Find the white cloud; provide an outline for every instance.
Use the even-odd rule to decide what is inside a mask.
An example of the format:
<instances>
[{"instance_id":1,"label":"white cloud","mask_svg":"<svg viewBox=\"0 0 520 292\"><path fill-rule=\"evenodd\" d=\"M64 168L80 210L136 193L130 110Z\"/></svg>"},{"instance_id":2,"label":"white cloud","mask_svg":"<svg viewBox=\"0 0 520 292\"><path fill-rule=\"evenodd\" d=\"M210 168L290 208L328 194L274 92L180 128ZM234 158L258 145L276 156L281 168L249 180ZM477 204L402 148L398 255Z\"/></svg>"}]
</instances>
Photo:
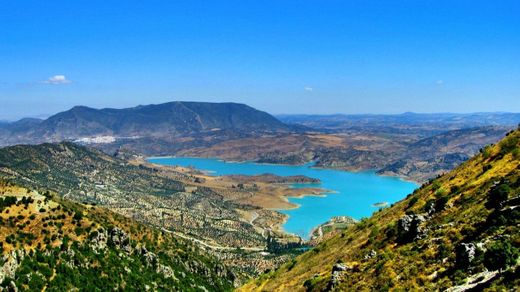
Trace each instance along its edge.
<instances>
[{"instance_id":1,"label":"white cloud","mask_svg":"<svg viewBox=\"0 0 520 292\"><path fill-rule=\"evenodd\" d=\"M444 84L444 81L442 80L437 80L436 82L436 86L437 84L439 86Z\"/></svg>"},{"instance_id":2,"label":"white cloud","mask_svg":"<svg viewBox=\"0 0 520 292\"><path fill-rule=\"evenodd\" d=\"M305 91L312 92L313 90L313 88L308 86L305 86L304 89Z\"/></svg>"},{"instance_id":3,"label":"white cloud","mask_svg":"<svg viewBox=\"0 0 520 292\"><path fill-rule=\"evenodd\" d=\"M48 78L48 79L44 81L44 83L49 84L59 85L62 84L67 84L72 83L72 81L67 79L65 75L55 75Z\"/></svg>"}]
</instances>

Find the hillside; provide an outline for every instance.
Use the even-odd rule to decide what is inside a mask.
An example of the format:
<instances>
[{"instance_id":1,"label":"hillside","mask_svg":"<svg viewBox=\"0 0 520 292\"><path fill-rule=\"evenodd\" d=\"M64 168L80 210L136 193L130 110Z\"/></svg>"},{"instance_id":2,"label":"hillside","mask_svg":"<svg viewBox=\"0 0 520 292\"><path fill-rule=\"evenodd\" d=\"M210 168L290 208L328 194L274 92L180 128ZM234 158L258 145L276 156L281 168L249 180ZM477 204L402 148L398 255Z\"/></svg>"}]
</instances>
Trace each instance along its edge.
<instances>
[{"instance_id":1,"label":"hillside","mask_svg":"<svg viewBox=\"0 0 520 292\"><path fill-rule=\"evenodd\" d=\"M496 145L485 147L479 154L450 172L426 184L405 199L388 208L383 209L337 236L324 242L273 272L267 273L243 287L242 291L260 290L265 291L276 291L375 290L384 291L392 289L409 290L445 290L449 288L453 291L514 288L520 285L518 258L520 254L520 214L519 210L520 174L520 130L514 130Z\"/></svg>"},{"instance_id":2,"label":"hillside","mask_svg":"<svg viewBox=\"0 0 520 292\"><path fill-rule=\"evenodd\" d=\"M44 188L59 193L65 198L77 201L100 205L127 216L155 226L177 231L220 244L229 245L254 246L261 245L265 240L255 229L253 225L242 222L241 212L246 212L254 208L248 205L239 205L231 201L223 200L224 194L218 190L202 187L198 189L195 177L168 169L161 170L142 165L134 165L126 161L115 158L93 149L66 142L57 144L44 144L33 146L13 146L0 149L0 177L33 188Z\"/></svg>"},{"instance_id":3,"label":"hillside","mask_svg":"<svg viewBox=\"0 0 520 292\"><path fill-rule=\"evenodd\" d=\"M501 139L506 132L504 127L487 126L485 127L467 128L463 129L447 131L433 136L421 139L408 145L398 158L390 161L383 167L378 170L378 174L389 175L413 178L421 181L425 181L435 176L451 170L477 153L479 149L489 144L495 143Z\"/></svg>"},{"instance_id":4,"label":"hillside","mask_svg":"<svg viewBox=\"0 0 520 292\"><path fill-rule=\"evenodd\" d=\"M264 131L272 132L286 131L290 128L269 114L243 104L231 103L175 102L164 103L164 104L140 106L122 109L96 109L83 106L77 106L67 111L56 114L43 121L33 120L23 120L3 127L3 141L3 145L26 143L56 142L67 140L104 136L112 136L117 138L170 137L175 135L217 131L255 132Z\"/></svg>"},{"instance_id":5,"label":"hillside","mask_svg":"<svg viewBox=\"0 0 520 292\"><path fill-rule=\"evenodd\" d=\"M43 189L55 192L64 198L83 203L98 205L140 222L197 242L217 256L224 262L240 271L239 277L243 278L274 267L291 256L282 251L272 254L266 254L268 238L288 242L299 242L299 238L281 232L281 225L285 219L285 215L273 210L279 208L289 208L293 206L284 199L285 195L320 192L314 189L292 189L282 182L290 181L313 182L311 178L266 176L252 177L210 177L196 171L151 165L143 161L128 161L107 155L101 151L67 142L54 144L24 145L0 148L0 178L34 189ZM262 181L266 179L271 182L279 182L275 184ZM119 156L130 155L119 152Z\"/></svg>"},{"instance_id":6,"label":"hillside","mask_svg":"<svg viewBox=\"0 0 520 292\"><path fill-rule=\"evenodd\" d=\"M35 146L22 145L2 148L0 150L0 176L31 187L44 187L50 190L62 193L65 197L73 198L79 201L102 202L118 194L146 193L159 195L184 191L184 184L179 181L183 176L179 173L176 178L171 179L158 175L152 170L132 165L127 162L115 158L93 149L88 149L69 142L58 144L43 144Z\"/></svg>"},{"instance_id":7,"label":"hillside","mask_svg":"<svg viewBox=\"0 0 520 292\"><path fill-rule=\"evenodd\" d=\"M46 191L42 193L24 188L4 181L0 181L0 290L15 291L17 289L35 291L45 290L49 291L80 290L84 291L105 290L141 290L223 291L232 289L236 277L226 267L191 243L167 233L156 230L101 208L76 203L61 199Z\"/></svg>"},{"instance_id":8,"label":"hillside","mask_svg":"<svg viewBox=\"0 0 520 292\"><path fill-rule=\"evenodd\" d=\"M319 167L340 169L357 171L362 170L377 170L380 174L398 176L422 182L441 173L447 172L477 153L480 148L488 144L498 142L511 128L499 126L485 126L445 131L425 138L419 138L414 135L405 135L395 131L391 134L373 134L369 132L356 134L316 134L318 133L268 135L259 137L232 139L216 143L210 146L188 147L175 153L181 156L216 157L231 160L254 160L266 163L301 164L313 162Z\"/></svg>"}]
</instances>

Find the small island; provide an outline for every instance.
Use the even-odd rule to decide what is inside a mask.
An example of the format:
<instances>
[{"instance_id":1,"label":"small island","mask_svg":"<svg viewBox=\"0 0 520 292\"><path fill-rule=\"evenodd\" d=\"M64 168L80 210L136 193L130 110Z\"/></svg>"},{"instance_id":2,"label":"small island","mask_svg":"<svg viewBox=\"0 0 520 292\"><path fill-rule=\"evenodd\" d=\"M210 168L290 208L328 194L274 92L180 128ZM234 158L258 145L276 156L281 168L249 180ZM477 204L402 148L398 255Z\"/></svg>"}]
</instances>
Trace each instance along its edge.
<instances>
[{"instance_id":1,"label":"small island","mask_svg":"<svg viewBox=\"0 0 520 292\"><path fill-rule=\"evenodd\" d=\"M387 202L379 202L372 204L372 207L377 207L379 208L388 206L390 204Z\"/></svg>"},{"instance_id":2,"label":"small island","mask_svg":"<svg viewBox=\"0 0 520 292\"><path fill-rule=\"evenodd\" d=\"M272 184L276 183L283 184L317 184L321 183L320 179L308 177L304 175L285 176L281 176L270 173L264 173L264 174L248 176L249 175L231 175L225 176L235 181L242 183L259 182Z\"/></svg>"}]
</instances>

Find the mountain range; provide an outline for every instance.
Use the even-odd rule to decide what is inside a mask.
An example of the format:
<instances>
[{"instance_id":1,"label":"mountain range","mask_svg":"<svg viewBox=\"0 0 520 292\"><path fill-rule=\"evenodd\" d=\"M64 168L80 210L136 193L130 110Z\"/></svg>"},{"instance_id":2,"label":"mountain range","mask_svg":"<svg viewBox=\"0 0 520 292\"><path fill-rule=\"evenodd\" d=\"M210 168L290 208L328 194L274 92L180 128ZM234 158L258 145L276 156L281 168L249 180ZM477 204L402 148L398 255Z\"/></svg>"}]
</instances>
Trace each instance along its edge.
<instances>
[{"instance_id":1,"label":"mountain range","mask_svg":"<svg viewBox=\"0 0 520 292\"><path fill-rule=\"evenodd\" d=\"M466 114L454 113L419 113L407 112L400 114L367 114L347 115L343 114L329 115L279 115L275 117L288 124L304 126L315 129L319 129L337 133L344 132L361 132L366 133L372 132L386 133L384 132L397 133L415 134L422 137L434 135L450 130L486 126L512 126L514 127L520 123L520 113L496 112L464 113Z\"/></svg>"},{"instance_id":2,"label":"mountain range","mask_svg":"<svg viewBox=\"0 0 520 292\"><path fill-rule=\"evenodd\" d=\"M231 243L233 239L241 247L248 242L259 244L254 229L265 225L268 213L252 206L245 206L229 200L229 189L205 188L200 184L202 177L165 169L152 168L111 157L101 152L69 143L4 147L0 152L0 231L2 261L0 286L9 289L74 289L79 287L129 289L230 290L246 270L236 263L241 260L243 267L260 264L261 259L245 252L216 253L207 248L213 233L215 243ZM476 156L447 173L426 183L404 199L377 212L373 216L334 230L321 243L298 257L285 255L275 263L287 262L277 269L264 269L265 273L238 289L244 291L339 291L365 289L382 291L391 290L439 289L452 291L509 290L519 286L520 220L518 192L520 188L520 130L514 130L496 144L482 148ZM250 229L238 215L249 210L262 214L263 218ZM175 214L179 211L184 221L175 226ZM253 183L256 179L241 177L238 182ZM192 238L168 230L182 230ZM255 191L245 186L244 194ZM268 181L284 181L272 176Z\"/></svg>"},{"instance_id":3,"label":"mountain range","mask_svg":"<svg viewBox=\"0 0 520 292\"><path fill-rule=\"evenodd\" d=\"M520 113L429 114L406 113L398 115L335 115L325 116L303 115L285 115L276 117L243 104L228 103L170 102L164 104L140 106L122 109L95 109L83 106L78 106L45 119L26 118L16 122L0 124L0 146L49 142L73 141L100 149L111 155L122 149L146 156L164 156L168 155L210 157L241 161L250 160L269 163L302 164L313 161L320 167L350 170L375 170L382 174L399 176L421 182L451 169L476 153L479 148L497 141L520 122Z\"/></svg>"},{"instance_id":4,"label":"mountain range","mask_svg":"<svg viewBox=\"0 0 520 292\"><path fill-rule=\"evenodd\" d=\"M164 104L140 106L122 109L95 109L83 106L77 106L71 109L52 116L44 120L34 119L25 119L12 123L3 125L1 135L4 145L8 144L54 142L65 140L73 140L88 137L104 136L125 137L168 137L187 134L216 131L231 131L253 133L265 131L273 132L288 131L290 127L268 114L243 104L230 103L176 102L164 103Z\"/></svg>"}]
</instances>

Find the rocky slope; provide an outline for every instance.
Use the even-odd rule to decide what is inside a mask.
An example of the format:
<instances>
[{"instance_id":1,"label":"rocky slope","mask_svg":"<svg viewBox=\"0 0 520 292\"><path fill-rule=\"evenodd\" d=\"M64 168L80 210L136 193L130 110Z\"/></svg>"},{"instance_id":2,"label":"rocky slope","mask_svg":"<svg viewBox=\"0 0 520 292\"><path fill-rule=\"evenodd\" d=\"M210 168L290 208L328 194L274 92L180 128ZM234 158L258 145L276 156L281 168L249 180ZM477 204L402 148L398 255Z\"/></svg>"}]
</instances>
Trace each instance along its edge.
<instances>
[{"instance_id":1,"label":"rocky slope","mask_svg":"<svg viewBox=\"0 0 520 292\"><path fill-rule=\"evenodd\" d=\"M275 271L265 274L243 287L241 291L296 291L419 290L479 291L488 288L492 291L517 288L520 284L519 269L520 241L520 130L514 130L496 145L486 147L477 155L452 171L429 182L403 200L390 207L385 208L342 233L324 242Z\"/></svg>"},{"instance_id":2,"label":"rocky slope","mask_svg":"<svg viewBox=\"0 0 520 292\"><path fill-rule=\"evenodd\" d=\"M18 289L32 291L46 290L50 291L79 290L87 291L100 290L120 290L219 291L232 290L235 279L234 274L215 259L191 243L175 236L146 226L98 207L80 204L59 198L47 191L40 192L24 188L4 181L0 181L0 291L14 291Z\"/></svg>"}]
</instances>

